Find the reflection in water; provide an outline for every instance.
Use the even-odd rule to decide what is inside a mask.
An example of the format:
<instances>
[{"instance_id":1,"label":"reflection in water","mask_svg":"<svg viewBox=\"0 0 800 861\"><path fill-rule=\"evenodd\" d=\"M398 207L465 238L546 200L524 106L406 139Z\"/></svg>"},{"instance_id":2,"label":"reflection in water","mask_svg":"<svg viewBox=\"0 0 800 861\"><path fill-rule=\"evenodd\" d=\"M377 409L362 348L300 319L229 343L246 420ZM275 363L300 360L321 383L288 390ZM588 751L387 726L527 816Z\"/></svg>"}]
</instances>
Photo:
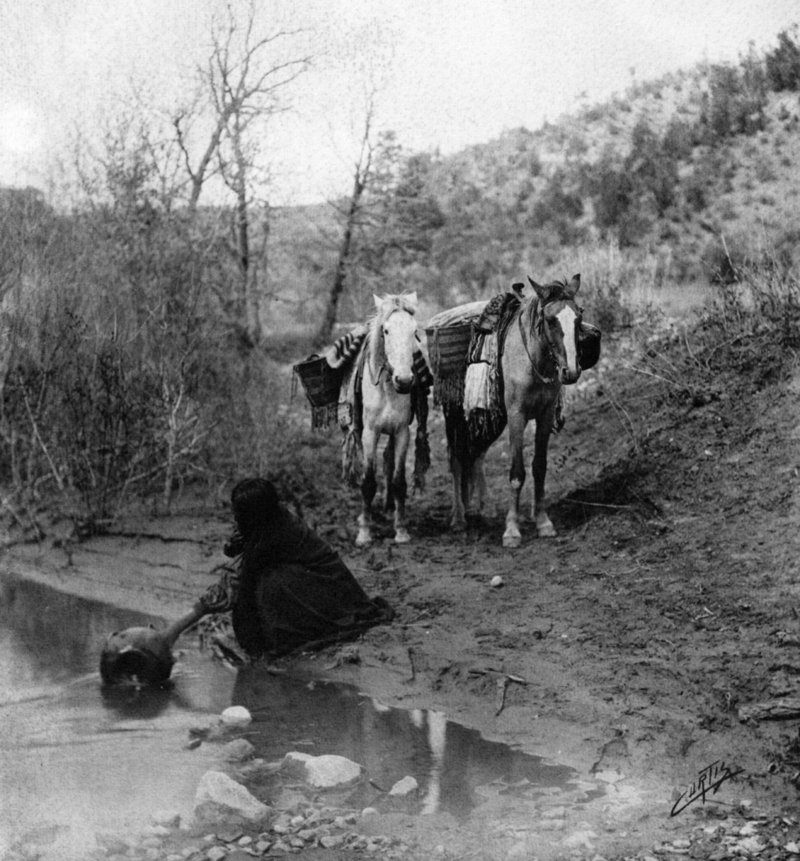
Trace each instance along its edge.
<instances>
[{"instance_id":1,"label":"reflection in water","mask_svg":"<svg viewBox=\"0 0 800 861\"><path fill-rule=\"evenodd\" d=\"M235 674L193 647L181 651L170 684L158 689L102 688L97 670L101 648L110 631L153 621L147 617L70 596L33 583L0 577L0 812L0 857L9 837L35 828L68 826L74 839L99 831L141 827L155 810L172 809L190 817L195 789L204 770L220 767L219 747L208 743L187 751L188 728L207 724L229 705L244 705L253 713L254 723L240 731L256 746L256 755L275 762L291 750L343 755L361 764L369 777L339 801L351 805L423 813L446 811L462 817L470 811L493 781L520 785L528 798L558 787L568 787L575 778L573 771L482 738L478 732L448 721L442 712L390 708L348 686L276 675L261 665L246 667ZM404 800L388 796L388 790L406 775L417 779L420 790Z\"/></svg>"},{"instance_id":2,"label":"reflection in water","mask_svg":"<svg viewBox=\"0 0 800 861\"><path fill-rule=\"evenodd\" d=\"M0 858L11 839L43 826L62 826L61 830L75 845L91 843L95 832L145 825L152 811L168 808L190 815L196 783L214 761L213 751L184 751L187 726L204 721L197 712L216 713L229 704L233 679L229 673L192 651L182 660L175 676L175 684L160 690L102 689L97 668L101 647L111 630L154 621L140 614L121 611L34 584L2 576L0 580L0 722Z\"/></svg>"},{"instance_id":3,"label":"reflection in water","mask_svg":"<svg viewBox=\"0 0 800 861\"><path fill-rule=\"evenodd\" d=\"M439 807L441 788L441 778L444 765L444 757L446 749L446 743L447 721L444 713L433 711L427 711L428 737L432 758L429 787L423 802L422 813L427 814L435 813Z\"/></svg>"},{"instance_id":4,"label":"reflection in water","mask_svg":"<svg viewBox=\"0 0 800 861\"><path fill-rule=\"evenodd\" d=\"M256 747L256 755L275 761L293 748L316 755L325 753L346 756L364 766L373 786L388 791L397 781L410 774L421 786L414 803L416 812L429 814L443 810L462 817L478 802L473 789L497 781L527 785L532 796L548 787L566 787L576 776L572 770L484 739L479 732L447 720L442 711L387 708L348 686L322 682L310 682L272 673L258 665L239 670L233 692L233 703L249 708L255 720L246 730L246 736ZM363 786L353 799L376 806L390 802L385 793L366 798Z\"/></svg>"}]
</instances>

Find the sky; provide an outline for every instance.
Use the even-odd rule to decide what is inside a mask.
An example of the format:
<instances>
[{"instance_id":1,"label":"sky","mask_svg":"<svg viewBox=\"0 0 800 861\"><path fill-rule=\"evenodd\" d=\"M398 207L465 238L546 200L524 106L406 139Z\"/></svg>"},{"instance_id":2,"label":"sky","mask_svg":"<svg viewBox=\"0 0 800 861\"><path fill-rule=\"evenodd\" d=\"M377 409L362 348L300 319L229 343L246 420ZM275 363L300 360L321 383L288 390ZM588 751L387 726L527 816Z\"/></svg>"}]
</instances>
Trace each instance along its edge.
<instances>
[{"instance_id":1,"label":"sky","mask_svg":"<svg viewBox=\"0 0 800 861\"><path fill-rule=\"evenodd\" d=\"M778 32L800 21L798 0L703 0L502 0L255 0L266 26L298 30L292 49L315 58L310 69L294 83L290 109L272 120L266 146L278 203L309 202L348 192L364 117L365 77L379 80L376 122L396 132L399 142L410 150L453 152L471 144L486 142L519 125L533 130L582 104L600 102L630 86L703 61L735 61L753 42L760 51L775 45ZM47 187L56 163L69 161L76 132L88 141L135 87L146 104L165 112L192 90L196 67L208 57L212 15L219 14L224 0L0 0L0 185ZM247 0L229 0L236 12L247 9Z\"/></svg>"}]
</instances>

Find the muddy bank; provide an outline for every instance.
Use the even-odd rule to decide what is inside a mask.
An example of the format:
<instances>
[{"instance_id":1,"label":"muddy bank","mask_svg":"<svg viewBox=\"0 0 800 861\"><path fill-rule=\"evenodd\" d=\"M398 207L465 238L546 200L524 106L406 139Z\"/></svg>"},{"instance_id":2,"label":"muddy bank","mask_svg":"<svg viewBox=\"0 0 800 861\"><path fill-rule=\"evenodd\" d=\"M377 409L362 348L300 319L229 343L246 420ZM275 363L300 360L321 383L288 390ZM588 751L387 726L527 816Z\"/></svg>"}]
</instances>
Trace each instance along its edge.
<instances>
[{"instance_id":1,"label":"muddy bank","mask_svg":"<svg viewBox=\"0 0 800 861\"><path fill-rule=\"evenodd\" d=\"M554 829L532 808L485 802L461 824L416 817L396 825L410 851L427 858L440 846L442 857L670 857L675 854L721 858L760 850L759 858L787 857L800 836L797 829L798 720L743 720L743 707L798 695L800 621L796 609L799 548L800 382L792 375L766 382L741 374L689 398L669 398L647 384L626 389L614 380L572 405L567 428L553 444L549 484L557 539L539 541L528 522L518 551L501 548L505 462L502 443L492 452L488 466L493 503L484 521L471 523L466 535L454 537L447 528L449 489L440 422L432 420L433 468L426 492L409 505L413 544L399 548L388 542L389 523L379 524L375 546L359 553L352 548L357 500L340 486L305 501L304 515L337 546L368 592L386 597L399 612L394 624L370 631L345 658L335 649L278 662L278 670L352 683L388 705L438 710L487 737L564 765L605 786L604 797L565 812ZM209 584L228 526L222 500L167 518L121 520L110 535L73 542L67 524L50 524L41 542L6 546L3 567L75 592L170 620ZM670 815L681 796L691 797L703 771L716 762L729 769L715 792ZM337 460L337 446L308 437L309 458ZM391 840L396 836L388 818L374 825ZM489 585L499 574L503 587Z\"/></svg>"}]
</instances>

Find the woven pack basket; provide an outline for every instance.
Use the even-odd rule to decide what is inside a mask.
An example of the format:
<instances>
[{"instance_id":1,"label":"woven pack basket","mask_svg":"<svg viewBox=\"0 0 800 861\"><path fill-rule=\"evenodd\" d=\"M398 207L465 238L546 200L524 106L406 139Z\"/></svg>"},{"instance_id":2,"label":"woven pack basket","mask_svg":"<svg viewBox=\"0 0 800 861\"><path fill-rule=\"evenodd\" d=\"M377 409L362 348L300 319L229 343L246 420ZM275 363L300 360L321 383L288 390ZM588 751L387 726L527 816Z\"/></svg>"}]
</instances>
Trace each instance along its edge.
<instances>
[{"instance_id":1,"label":"woven pack basket","mask_svg":"<svg viewBox=\"0 0 800 861\"><path fill-rule=\"evenodd\" d=\"M464 391L464 380L469 349L474 329L473 321L447 326L426 329L429 357L434 379L433 395L435 404L440 405L447 403L461 403Z\"/></svg>"},{"instance_id":2,"label":"woven pack basket","mask_svg":"<svg viewBox=\"0 0 800 861\"><path fill-rule=\"evenodd\" d=\"M301 383L306 396L312 409L312 427L316 429L327 426L336 419L340 389L344 372L343 368L332 369L325 358L314 355L304 361L293 366L294 375Z\"/></svg>"}]
</instances>

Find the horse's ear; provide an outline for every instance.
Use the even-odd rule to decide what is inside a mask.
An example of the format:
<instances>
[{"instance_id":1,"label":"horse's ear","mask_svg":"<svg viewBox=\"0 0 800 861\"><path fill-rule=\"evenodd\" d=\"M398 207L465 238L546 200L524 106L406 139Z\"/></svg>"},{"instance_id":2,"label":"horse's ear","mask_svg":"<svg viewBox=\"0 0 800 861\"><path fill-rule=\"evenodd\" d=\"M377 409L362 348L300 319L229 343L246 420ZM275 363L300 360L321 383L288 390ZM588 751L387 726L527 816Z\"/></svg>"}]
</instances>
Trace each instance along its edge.
<instances>
[{"instance_id":1,"label":"horse's ear","mask_svg":"<svg viewBox=\"0 0 800 861\"><path fill-rule=\"evenodd\" d=\"M571 280L568 286L568 291L571 296L574 296L579 291L580 287L580 274L575 274Z\"/></svg>"},{"instance_id":2,"label":"horse's ear","mask_svg":"<svg viewBox=\"0 0 800 861\"><path fill-rule=\"evenodd\" d=\"M542 303L546 301L549 295L550 291L548 287L543 285L539 284L529 277L528 276L528 280Z\"/></svg>"},{"instance_id":3,"label":"horse's ear","mask_svg":"<svg viewBox=\"0 0 800 861\"><path fill-rule=\"evenodd\" d=\"M374 303L375 303L376 310L380 310L382 303L382 301L380 297L375 294L373 294Z\"/></svg>"},{"instance_id":4,"label":"horse's ear","mask_svg":"<svg viewBox=\"0 0 800 861\"><path fill-rule=\"evenodd\" d=\"M417 291L413 291L412 293L408 294L404 297L405 303L410 313L415 314L417 310L418 306L418 296Z\"/></svg>"}]
</instances>

